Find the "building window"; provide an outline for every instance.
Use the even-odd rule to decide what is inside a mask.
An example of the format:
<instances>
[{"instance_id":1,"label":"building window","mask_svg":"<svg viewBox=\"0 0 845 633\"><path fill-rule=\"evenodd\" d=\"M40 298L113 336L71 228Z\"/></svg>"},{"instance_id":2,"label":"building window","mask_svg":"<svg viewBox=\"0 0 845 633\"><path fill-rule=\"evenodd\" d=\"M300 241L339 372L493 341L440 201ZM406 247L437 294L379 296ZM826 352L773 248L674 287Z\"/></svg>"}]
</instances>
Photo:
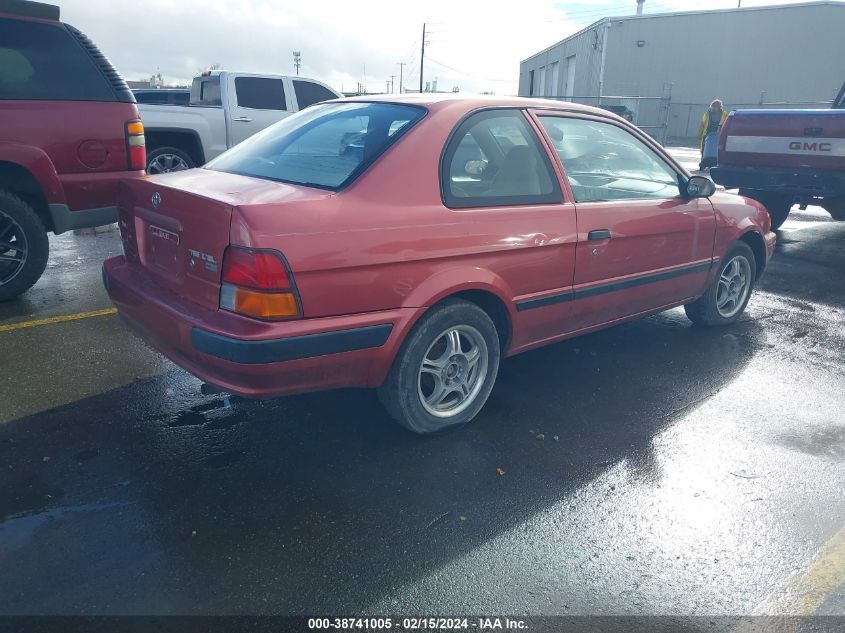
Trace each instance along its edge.
<instances>
[{"instance_id":1,"label":"building window","mask_svg":"<svg viewBox=\"0 0 845 633\"><path fill-rule=\"evenodd\" d=\"M565 80L563 93L565 97L570 98L575 94L574 90L576 63L576 55L566 57L565 62Z\"/></svg>"}]
</instances>

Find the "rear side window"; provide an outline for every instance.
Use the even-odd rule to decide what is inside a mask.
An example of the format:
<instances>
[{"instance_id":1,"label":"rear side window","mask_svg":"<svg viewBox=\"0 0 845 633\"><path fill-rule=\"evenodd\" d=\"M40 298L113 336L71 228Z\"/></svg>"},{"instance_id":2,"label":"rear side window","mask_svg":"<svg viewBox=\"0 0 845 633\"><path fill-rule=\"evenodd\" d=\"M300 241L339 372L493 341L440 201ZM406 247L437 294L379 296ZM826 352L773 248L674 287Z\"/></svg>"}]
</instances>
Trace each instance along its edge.
<instances>
[{"instance_id":1,"label":"rear side window","mask_svg":"<svg viewBox=\"0 0 845 633\"><path fill-rule=\"evenodd\" d=\"M313 82L302 80L293 80L294 89L299 109L303 109L313 104L337 98L337 95L322 85Z\"/></svg>"},{"instance_id":2,"label":"rear side window","mask_svg":"<svg viewBox=\"0 0 845 633\"><path fill-rule=\"evenodd\" d=\"M333 103L317 105L290 116L241 143L209 163L206 168L227 172L332 190L341 189L359 175L417 122L427 112L421 107L381 103Z\"/></svg>"},{"instance_id":3,"label":"rear side window","mask_svg":"<svg viewBox=\"0 0 845 633\"><path fill-rule=\"evenodd\" d=\"M220 78L218 74L213 76L199 77L194 79L191 87L190 102L192 105L203 106L221 106L222 102L220 86Z\"/></svg>"},{"instance_id":4,"label":"rear side window","mask_svg":"<svg viewBox=\"0 0 845 633\"><path fill-rule=\"evenodd\" d=\"M115 93L99 69L79 43L63 25L0 18L0 99L91 101L117 101Z\"/></svg>"},{"instance_id":5,"label":"rear side window","mask_svg":"<svg viewBox=\"0 0 845 633\"><path fill-rule=\"evenodd\" d=\"M236 77L235 82L238 107L266 110L287 110L283 80L257 77Z\"/></svg>"},{"instance_id":6,"label":"rear side window","mask_svg":"<svg viewBox=\"0 0 845 633\"><path fill-rule=\"evenodd\" d=\"M449 208L558 203L562 201L562 194L548 157L520 110L489 110L474 114L463 121L456 129L446 149L442 163L441 184L444 201Z\"/></svg>"}]
</instances>

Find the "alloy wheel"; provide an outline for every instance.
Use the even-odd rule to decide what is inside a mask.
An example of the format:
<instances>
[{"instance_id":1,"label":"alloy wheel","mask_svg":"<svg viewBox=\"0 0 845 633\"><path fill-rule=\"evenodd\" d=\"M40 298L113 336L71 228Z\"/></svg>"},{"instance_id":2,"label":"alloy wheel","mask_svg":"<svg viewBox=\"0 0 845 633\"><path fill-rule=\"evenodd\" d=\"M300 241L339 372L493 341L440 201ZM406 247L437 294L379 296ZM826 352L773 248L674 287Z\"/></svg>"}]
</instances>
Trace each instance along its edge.
<instances>
[{"instance_id":1,"label":"alloy wheel","mask_svg":"<svg viewBox=\"0 0 845 633\"><path fill-rule=\"evenodd\" d=\"M450 417L458 414L470 406L483 388L488 370L489 352L487 344L481 333L473 327L466 325L457 325L449 328L437 336L424 355L419 371L418 382L418 391L421 404L429 414L439 417Z\"/></svg>"},{"instance_id":2,"label":"alloy wheel","mask_svg":"<svg viewBox=\"0 0 845 633\"><path fill-rule=\"evenodd\" d=\"M147 173L151 175L156 174L167 173L175 171L186 170L190 168L186 161L179 156L174 154L164 153L157 156L150 161L147 167Z\"/></svg>"},{"instance_id":3,"label":"alloy wheel","mask_svg":"<svg viewBox=\"0 0 845 633\"><path fill-rule=\"evenodd\" d=\"M0 211L0 285L7 284L18 275L25 265L27 256L27 243L25 234L20 225L8 215Z\"/></svg>"},{"instance_id":4,"label":"alloy wheel","mask_svg":"<svg viewBox=\"0 0 845 633\"><path fill-rule=\"evenodd\" d=\"M750 290L751 280L751 268L747 259L741 255L737 255L729 261L722 271L719 279L716 297L717 310L722 317L731 318L742 308Z\"/></svg>"}]
</instances>

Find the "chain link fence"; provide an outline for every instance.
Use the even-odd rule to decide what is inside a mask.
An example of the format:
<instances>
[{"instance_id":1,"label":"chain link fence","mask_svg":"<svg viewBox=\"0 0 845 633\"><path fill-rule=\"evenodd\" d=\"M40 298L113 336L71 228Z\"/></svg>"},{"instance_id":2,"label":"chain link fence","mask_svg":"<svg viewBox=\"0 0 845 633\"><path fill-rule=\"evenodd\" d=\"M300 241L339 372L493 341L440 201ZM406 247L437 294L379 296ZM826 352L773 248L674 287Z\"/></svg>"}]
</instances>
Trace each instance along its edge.
<instances>
[{"instance_id":1,"label":"chain link fence","mask_svg":"<svg viewBox=\"0 0 845 633\"><path fill-rule=\"evenodd\" d=\"M671 106L671 94L664 96L635 96L609 95L600 97L594 96L549 96L543 98L577 103L607 109L629 120L664 145L667 138L668 126L668 119Z\"/></svg>"},{"instance_id":2,"label":"chain link fence","mask_svg":"<svg viewBox=\"0 0 845 633\"><path fill-rule=\"evenodd\" d=\"M663 96L635 96L613 95L599 97L595 96L550 96L542 98L564 101L568 101L607 109L627 118L663 145L697 147L699 142L698 134L702 116L709 106L709 102L705 103L689 103L672 101L670 86ZM760 102L751 103L725 103L725 109L729 111L739 109L784 109L807 108L831 108L833 101L783 102Z\"/></svg>"}]
</instances>

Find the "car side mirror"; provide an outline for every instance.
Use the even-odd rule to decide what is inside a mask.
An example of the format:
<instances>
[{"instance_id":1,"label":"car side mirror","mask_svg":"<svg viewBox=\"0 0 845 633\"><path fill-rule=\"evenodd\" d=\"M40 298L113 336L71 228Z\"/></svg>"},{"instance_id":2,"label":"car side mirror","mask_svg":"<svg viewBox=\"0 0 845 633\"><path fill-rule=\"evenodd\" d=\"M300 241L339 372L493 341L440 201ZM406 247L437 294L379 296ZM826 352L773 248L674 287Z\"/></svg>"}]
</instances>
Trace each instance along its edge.
<instances>
[{"instance_id":1,"label":"car side mirror","mask_svg":"<svg viewBox=\"0 0 845 633\"><path fill-rule=\"evenodd\" d=\"M700 176L691 176L686 184L686 196L690 198L704 198L712 196L716 191L715 183L708 178Z\"/></svg>"}]
</instances>

